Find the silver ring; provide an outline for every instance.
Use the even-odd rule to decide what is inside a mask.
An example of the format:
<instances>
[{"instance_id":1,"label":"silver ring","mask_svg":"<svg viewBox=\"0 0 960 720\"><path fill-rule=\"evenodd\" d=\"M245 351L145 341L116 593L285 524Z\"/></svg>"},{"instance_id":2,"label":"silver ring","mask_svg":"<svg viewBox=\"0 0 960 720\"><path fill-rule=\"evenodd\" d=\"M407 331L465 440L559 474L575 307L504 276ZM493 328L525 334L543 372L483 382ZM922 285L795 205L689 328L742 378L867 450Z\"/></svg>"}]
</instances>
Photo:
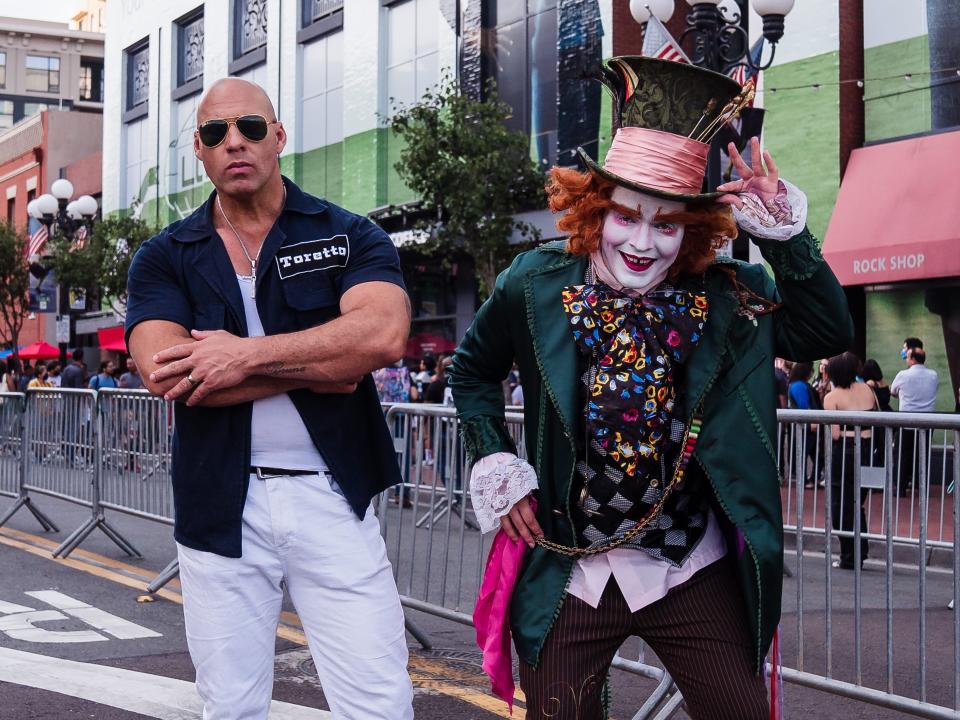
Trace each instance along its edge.
<instances>
[{"instance_id":1,"label":"silver ring","mask_svg":"<svg viewBox=\"0 0 960 720\"><path fill-rule=\"evenodd\" d=\"M193 378L192 373L187 375L186 379L193 387L197 387L202 381L203 380L198 380Z\"/></svg>"}]
</instances>

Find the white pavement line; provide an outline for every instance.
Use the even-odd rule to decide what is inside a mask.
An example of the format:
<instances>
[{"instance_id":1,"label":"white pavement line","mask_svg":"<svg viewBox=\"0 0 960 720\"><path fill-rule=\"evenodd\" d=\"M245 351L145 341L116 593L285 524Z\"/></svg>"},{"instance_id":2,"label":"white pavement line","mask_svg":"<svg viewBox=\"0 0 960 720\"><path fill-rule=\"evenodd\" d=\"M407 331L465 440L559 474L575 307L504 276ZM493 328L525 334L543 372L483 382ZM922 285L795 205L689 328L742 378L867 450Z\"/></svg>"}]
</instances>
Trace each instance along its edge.
<instances>
[{"instance_id":1,"label":"white pavement line","mask_svg":"<svg viewBox=\"0 0 960 720\"><path fill-rule=\"evenodd\" d=\"M163 637L161 634L97 608L59 592L55 591L29 591L25 594L48 604L71 616L81 620L93 627L103 631L119 639L133 639Z\"/></svg>"},{"instance_id":2,"label":"white pavement line","mask_svg":"<svg viewBox=\"0 0 960 720\"><path fill-rule=\"evenodd\" d=\"M53 631L34 625L34 623L68 619L66 615L54 610L47 610L13 614L0 617L0 633L4 633L14 639L26 642L43 643L84 643L110 640L108 638L91 630L65 631Z\"/></svg>"},{"instance_id":3,"label":"white pavement line","mask_svg":"<svg viewBox=\"0 0 960 720\"><path fill-rule=\"evenodd\" d=\"M8 614L30 612L34 610L34 608L32 608L4 601L0 601L0 614Z\"/></svg>"},{"instance_id":4,"label":"white pavement line","mask_svg":"<svg viewBox=\"0 0 960 720\"><path fill-rule=\"evenodd\" d=\"M78 662L8 649L0 648L0 681L50 691L141 714L161 720L199 720L202 716L202 704L193 683L166 677L95 664ZM269 720L325 720L333 717L329 712L281 702L272 701Z\"/></svg>"}]
</instances>

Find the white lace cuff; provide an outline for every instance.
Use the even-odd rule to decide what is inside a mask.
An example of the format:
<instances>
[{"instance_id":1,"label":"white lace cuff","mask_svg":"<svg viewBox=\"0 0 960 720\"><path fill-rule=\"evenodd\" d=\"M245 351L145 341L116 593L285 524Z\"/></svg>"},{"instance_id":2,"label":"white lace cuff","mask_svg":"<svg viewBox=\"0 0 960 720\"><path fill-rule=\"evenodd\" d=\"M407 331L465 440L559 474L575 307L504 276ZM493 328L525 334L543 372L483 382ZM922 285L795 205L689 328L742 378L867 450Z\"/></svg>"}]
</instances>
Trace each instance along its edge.
<instances>
[{"instance_id":1,"label":"white lace cuff","mask_svg":"<svg viewBox=\"0 0 960 720\"><path fill-rule=\"evenodd\" d=\"M484 457L477 461L472 468L470 479L470 492L472 504L482 533L485 533L499 527L498 519L507 514L518 501L539 487L535 470L529 464L512 453L498 452Z\"/></svg>"},{"instance_id":2,"label":"white lace cuff","mask_svg":"<svg viewBox=\"0 0 960 720\"><path fill-rule=\"evenodd\" d=\"M802 231L806 224L808 207L805 193L787 180L780 179L786 190L786 207L789 211L788 216L778 222L757 196L748 193L740 196L744 202L743 208L732 207L736 223L749 233L759 238L782 241L788 240Z\"/></svg>"}]
</instances>

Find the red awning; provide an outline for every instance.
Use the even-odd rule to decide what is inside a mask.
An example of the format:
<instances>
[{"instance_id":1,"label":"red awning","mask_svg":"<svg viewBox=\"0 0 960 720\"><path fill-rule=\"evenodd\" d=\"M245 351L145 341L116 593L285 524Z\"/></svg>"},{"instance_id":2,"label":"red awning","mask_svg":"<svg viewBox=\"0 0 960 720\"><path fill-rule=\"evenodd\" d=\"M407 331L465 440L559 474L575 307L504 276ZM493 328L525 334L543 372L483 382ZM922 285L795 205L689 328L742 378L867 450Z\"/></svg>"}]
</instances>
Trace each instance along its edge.
<instances>
[{"instance_id":1,"label":"red awning","mask_svg":"<svg viewBox=\"0 0 960 720\"><path fill-rule=\"evenodd\" d=\"M127 353L127 349L124 338L124 329L122 325L117 327L107 328L97 330L99 346L103 350Z\"/></svg>"},{"instance_id":2,"label":"red awning","mask_svg":"<svg viewBox=\"0 0 960 720\"><path fill-rule=\"evenodd\" d=\"M19 357L24 360L55 359L60 357L60 353L59 349L45 342L36 342L18 351Z\"/></svg>"},{"instance_id":3,"label":"red awning","mask_svg":"<svg viewBox=\"0 0 960 720\"><path fill-rule=\"evenodd\" d=\"M823 254L840 281L845 286L956 276L960 276L960 177L957 171L957 161L960 156L960 132L951 132L871 146L853 150L824 242Z\"/></svg>"}]
</instances>

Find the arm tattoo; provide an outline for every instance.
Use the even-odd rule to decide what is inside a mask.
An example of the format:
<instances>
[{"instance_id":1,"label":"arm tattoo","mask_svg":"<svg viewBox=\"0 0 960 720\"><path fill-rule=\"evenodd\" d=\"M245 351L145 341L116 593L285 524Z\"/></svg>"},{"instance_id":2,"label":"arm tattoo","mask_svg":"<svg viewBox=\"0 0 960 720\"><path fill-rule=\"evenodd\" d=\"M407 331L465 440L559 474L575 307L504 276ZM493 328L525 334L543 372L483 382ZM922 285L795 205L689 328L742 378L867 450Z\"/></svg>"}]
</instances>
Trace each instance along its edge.
<instances>
[{"instance_id":1,"label":"arm tattoo","mask_svg":"<svg viewBox=\"0 0 960 720\"><path fill-rule=\"evenodd\" d=\"M272 363L267 367L267 375L274 376L288 375L302 373L306 371L306 366L288 367L281 361L276 362Z\"/></svg>"}]
</instances>

